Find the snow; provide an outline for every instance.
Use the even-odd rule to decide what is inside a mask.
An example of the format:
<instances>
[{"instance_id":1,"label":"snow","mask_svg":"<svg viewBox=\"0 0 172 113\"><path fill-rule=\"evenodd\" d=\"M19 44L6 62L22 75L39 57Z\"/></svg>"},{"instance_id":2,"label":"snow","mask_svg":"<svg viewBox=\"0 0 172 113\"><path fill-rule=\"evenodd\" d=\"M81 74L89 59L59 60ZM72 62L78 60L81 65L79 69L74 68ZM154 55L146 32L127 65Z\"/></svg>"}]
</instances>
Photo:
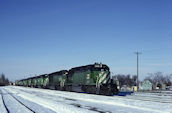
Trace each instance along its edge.
<instances>
[{"instance_id":1,"label":"snow","mask_svg":"<svg viewBox=\"0 0 172 113\"><path fill-rule=\"evenodd\" d=\"M4 101L6 104L7 107L8 105L8 109L10 113L14 113L18 112L23 113L33 113L30 111L20 104L17 103L17 101L15 101L13 97L9 95L6 91L2 90L1 90L4 100Z\"/></svg>"},{"instance_id":2,"label":"snow","mask_svg":"<svg viewBox=\"0 0 172 113\"><path fill-rule=\"evenodd\" d=\"M136 93L133 95L124 97L120 96L106 96L89 94L70 92L45 89L31 88L27 87L11 86L7 86L5 87L0 87L0 90L4 93L10 93L25 105L30 108L37 113L56 113L54 112L61 113L90 113L94 112L111 113L149 113L172 113L172 93L167 94L163 92L164 95L159 96L160 93ZM15 101L10 95L4 95L3 93L5 102L11 111L10 113L21 113L25 112L26 113L31 112L23 106ZM2 113L6 113L1 97L0 102L0 110L2 110ZM17 112L16 110L17 106L19 108ZM14 104L15 102L15 106L14 108Z\"/></svg>"},{"instance_id":3,"label":"snow","mask_svg":"<svg viewBox=\"0 0 172 113\"><path fill-rule=\"evenodd\" d=\"M2 97L1 95L0 100L0 112L3 113L7 113L7 112L3 104ZM2 96L2 91L0 91L0 92Z\"/></svg>"}]
</instances>

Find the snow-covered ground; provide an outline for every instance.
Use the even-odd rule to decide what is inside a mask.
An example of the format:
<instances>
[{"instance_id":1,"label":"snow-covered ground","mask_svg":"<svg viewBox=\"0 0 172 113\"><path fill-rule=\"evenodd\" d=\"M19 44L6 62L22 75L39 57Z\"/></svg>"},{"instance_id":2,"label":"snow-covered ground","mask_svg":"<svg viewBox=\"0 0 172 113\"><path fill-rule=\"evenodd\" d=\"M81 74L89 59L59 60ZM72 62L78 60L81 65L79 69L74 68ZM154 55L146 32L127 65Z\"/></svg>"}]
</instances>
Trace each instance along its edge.
<instances>
[{"instance_id":1,"label":"snow-covered ground","mask_svg":"<svg viewBox=\"0 0 172 113\"><path fill-rule=\"evenodd\" d=\"M7 86L5 87L0 87L0 91L1 95L0 100L0 113L34 113L32 112L39 113L90 113L94 112L107 113L172 113L172 92L156 93L136 93L133 95L124 97L120 96L106 96L87 94L71 92L59 91L44 89L33 88L23 87L11 86Z\"/></svg>"}]
</instances>

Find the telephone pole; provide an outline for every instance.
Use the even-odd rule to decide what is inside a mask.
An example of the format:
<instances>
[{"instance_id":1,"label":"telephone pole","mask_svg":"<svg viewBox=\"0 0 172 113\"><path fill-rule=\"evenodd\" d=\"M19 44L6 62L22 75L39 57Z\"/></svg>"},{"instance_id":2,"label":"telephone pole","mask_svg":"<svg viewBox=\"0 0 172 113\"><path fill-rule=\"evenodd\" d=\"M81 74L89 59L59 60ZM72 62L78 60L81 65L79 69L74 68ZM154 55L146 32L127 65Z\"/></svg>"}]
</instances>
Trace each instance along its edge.
<instances>
[{"instance_id":1,"label":"telephone pole","mask_svg":"<svg viewBox=\"0 0 172 113\"><path fill-rule=\"evenodd\" d=\"M143 53L139 52L135 52L135 53L137 56L137 77L136 82L137 88L139 85L138 81L139 73L139 55Z\"/></svg>"}]
</instances>

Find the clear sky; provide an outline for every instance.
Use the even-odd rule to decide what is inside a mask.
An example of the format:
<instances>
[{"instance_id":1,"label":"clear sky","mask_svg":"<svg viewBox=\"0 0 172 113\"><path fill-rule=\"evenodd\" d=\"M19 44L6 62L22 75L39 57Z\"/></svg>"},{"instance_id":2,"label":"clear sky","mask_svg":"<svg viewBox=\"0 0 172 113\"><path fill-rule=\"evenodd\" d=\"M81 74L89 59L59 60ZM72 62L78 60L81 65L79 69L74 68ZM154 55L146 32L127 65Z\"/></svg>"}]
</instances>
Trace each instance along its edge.
<instances>
[{"instance_id":1,"label":"clear sky","mask_svg":"<svg viewBox=\"0 0 172 113\"><path fill-rule=\"evenodd\" d=\"M97 62L106 63L114 74L136 74L136 56L134 52L139 51L143 53L139 56L140 66L140 79L142 79L149 73L160 71L166 74L172 74L172 0L0 0L0 73L4 73L10 80L14 80L36 75L57 71L63 69L69 69L76 66L91 64Z\"/></svg>"}]
</instances>

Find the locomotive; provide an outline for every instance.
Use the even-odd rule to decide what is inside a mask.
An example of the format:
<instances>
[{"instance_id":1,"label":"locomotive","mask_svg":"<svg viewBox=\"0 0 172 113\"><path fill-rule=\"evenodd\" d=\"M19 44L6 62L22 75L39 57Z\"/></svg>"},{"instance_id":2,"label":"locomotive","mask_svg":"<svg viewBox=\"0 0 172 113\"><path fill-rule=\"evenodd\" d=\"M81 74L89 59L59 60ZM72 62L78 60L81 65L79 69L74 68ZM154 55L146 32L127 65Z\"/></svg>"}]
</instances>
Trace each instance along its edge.
<instances>
[{"instance_id":1,"label":"locomotive","mask_svg":"<svg viewBox=\"0 0 172 113\"><path fill-rule=\"evenodd\" d=\"M45 74L38 76L32 77L25 79L20 80L15 82L16 85L21 86L31 87L42 88L54 89L59 90L75 92L81 92L93 94L108 95L113 95L118 94L118 91L116 83L111 79L110 75L110 71L108 66L104 64L100 63L94 63L96 64L92 64L78 67L72 68L69 70L63 70L55 72L49 74Z\"/></svg>"}]
</instances>

